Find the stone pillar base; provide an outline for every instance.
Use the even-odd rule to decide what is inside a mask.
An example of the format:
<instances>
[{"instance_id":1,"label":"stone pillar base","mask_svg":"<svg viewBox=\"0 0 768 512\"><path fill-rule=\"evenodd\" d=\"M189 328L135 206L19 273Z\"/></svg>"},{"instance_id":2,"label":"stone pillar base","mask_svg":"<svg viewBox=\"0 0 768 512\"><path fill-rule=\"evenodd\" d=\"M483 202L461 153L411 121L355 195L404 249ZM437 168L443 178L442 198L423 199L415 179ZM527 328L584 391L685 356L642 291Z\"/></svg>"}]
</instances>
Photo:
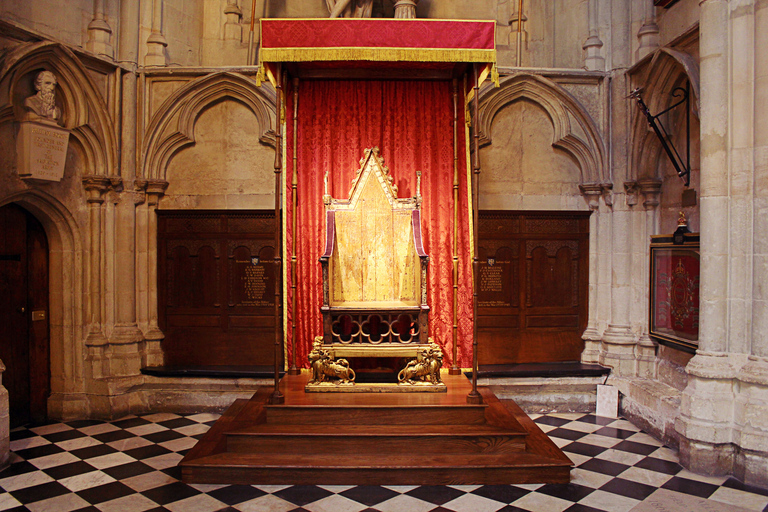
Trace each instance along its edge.
<instances>
[{"instance_id":1,"label":"stone pillar base","mask_svg":"<svg viewBox=\"0 0 768 512\"><path fill-rule=\"evenodd\" d=\"M707 475L725 475L732 474L734 465L734 446L730 443L716 444L696 441L680 437L679 452L680 464L692 472Z\"/></svg>"}]
</instances>

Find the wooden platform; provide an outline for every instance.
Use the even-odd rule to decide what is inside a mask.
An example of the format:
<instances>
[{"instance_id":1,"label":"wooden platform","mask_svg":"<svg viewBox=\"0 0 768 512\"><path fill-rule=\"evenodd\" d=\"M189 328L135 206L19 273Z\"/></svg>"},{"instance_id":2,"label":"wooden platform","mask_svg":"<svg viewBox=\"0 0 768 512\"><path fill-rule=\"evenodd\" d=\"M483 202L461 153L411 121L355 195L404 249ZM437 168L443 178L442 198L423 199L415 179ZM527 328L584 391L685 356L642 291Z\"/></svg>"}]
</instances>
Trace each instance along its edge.
<instances>
[{"instance_id":1,"label":"wooden platform","mask_svg":"<svg viewBox=\"0 0 768 512\"><path fill-rule=\"evenodd\" d=\"M567 483L572 463L523 411L511 403L502 404L487 388L480 388L485 403L481 405L466 404L466 395L471 388L465 377L444 375L448 393L408 394L305 394L303 389L308 376L304 375L284 377L280 384L286 401L281 405L267 404L272 388L262 388L249 400L237 400L181 461L182 479L185 483L383 485L554 483Z\"/></svg>"}]
</instances>

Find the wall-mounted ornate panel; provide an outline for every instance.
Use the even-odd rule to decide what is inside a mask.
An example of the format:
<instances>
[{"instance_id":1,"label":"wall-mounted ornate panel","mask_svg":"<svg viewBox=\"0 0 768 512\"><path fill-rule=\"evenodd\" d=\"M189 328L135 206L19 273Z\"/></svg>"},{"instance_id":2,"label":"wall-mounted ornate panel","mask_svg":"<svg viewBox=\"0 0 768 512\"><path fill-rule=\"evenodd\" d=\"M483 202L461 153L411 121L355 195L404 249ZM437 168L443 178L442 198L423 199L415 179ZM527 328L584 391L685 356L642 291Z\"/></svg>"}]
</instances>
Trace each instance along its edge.
<instances>
[{"instance_id":1,"label":"wall-mounted ornate panel","mask_svg":"<svg viewBox=\"0 0 768 512\"><path fill-rule=\"evenodd\" d=\"M480 274L478 296L478 355L480 364L501 364L579 360L583 347L581 336L587 321L589 212L546 212L482 211L480 215L479 234Z\"/></svg>"},{"instance_id":2,"label":"wall-mounted ornate panel","mask_svg":"<svg viewBox=\"0 0 768 512\"><path fill-rule=\"evenodd\" d=\"M166 366L271 365L274 359L275 297L274 252L274 211L158 211L158 288L160 325L166 337L163 342Z\"/></svg>"}]
</instances>

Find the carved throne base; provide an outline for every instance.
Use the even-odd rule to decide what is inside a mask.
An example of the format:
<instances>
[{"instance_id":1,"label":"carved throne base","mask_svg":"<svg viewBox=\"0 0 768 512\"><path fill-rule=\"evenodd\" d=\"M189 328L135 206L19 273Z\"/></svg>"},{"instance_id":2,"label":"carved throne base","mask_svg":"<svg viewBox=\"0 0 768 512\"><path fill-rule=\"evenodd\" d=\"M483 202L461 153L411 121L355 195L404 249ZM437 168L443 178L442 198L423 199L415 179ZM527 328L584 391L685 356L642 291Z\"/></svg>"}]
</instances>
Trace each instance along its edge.
<instances>
[{"instance_id":1,"label":"carved throne base","mask_svg":"<svg viewBox=\"0 0 768 512\"><path fill-rule=\"evenodd\" d=\"M447 388L441 378L442 350L430 339L428 344L405 346L383 346L360 345L355 346L323 345L323 336L317 336L313 345L313 350L309 353L310 367L310 379L305 387L305 392L362 393L413 393L446 392ZM359 384L355 382L355 373L345 357L371 357L409 357L413 359L398 373L398 383L371 383Z\"/></svg>"}]
</instances>

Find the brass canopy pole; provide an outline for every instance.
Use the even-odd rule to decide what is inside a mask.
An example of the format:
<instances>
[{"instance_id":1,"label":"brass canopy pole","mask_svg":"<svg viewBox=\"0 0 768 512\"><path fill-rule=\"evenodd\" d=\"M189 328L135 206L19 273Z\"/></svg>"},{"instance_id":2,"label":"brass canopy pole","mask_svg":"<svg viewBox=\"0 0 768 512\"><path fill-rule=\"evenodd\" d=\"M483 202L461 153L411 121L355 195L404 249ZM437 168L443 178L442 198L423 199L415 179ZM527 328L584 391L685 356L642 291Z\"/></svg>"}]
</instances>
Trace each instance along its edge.
<instances>
[{"instance_id":1,"label":"brass canopy pole","mask_svg":"<svg viewBox=\"0 0 768 512\"><path fill-rule=\"evenodd\" d=\"M278 66L277 74L276 101L276 149L274 165L275 181L275 258L275 320L274 375L274 390L269 403L276 404L284 403L285 399L279 388L279 375L282 344L282 324L280 320L281 288L282 283L280 241L280 211L282 156L282 142L283 82L284 77L282 67Z\"/></svg>"},{"instance_id":2,"label":"brass canopy pole","mask_svg":"<svg viewBox=\"0 0 768 512\"><path fill-rule=\"evenodd\" d=\"M254 39L255 17L256 0L252 0L251 13L250 27L248 45L247 61L246 65L254 65Z\"/></svg>"},{"instance_id":3,"label":"brass canopy pole","mask_svg":"<svg viewBox=\"0 0 768 512\"><path fill-rule=\"evenodd\" d=\"M458 361L458 271L459 257L458 248L459 244L458 229L459 193L458 144L458 80L453 78L453 96L454 118L453 122L454 166L453 197L454 228L453 233L453 340L453 363L449 371L449 375L460 375L461 371L457 363Z\"/></svg>"},{"instance_id":4,"label":"brass canopy pole","mask_svg":"<svg viewBox=\"0 0 768 512\"><path fill-rule=\"evenodd\" d=\"M300 374L300 370L296 365L296 300L297 258L296 254L297 246L297 189L298 181L297 158L297 131L298 109L298 98L299 78L293 78L293 145L292 158L293 162L292 177L292 242L291 265L291 293L292 291L291 304L292 317L291 326L291 349L292 353L291 364L288 372L291 376Z\"/></svg>"},{"instance_id":5,"label":"brass canopy pole","mask_svg":"<svg viewBox=\"0 0 768 512\"><path fill-rule=\"evenodd\" d=\"M474 107L472 123L473 141L473 176L472 191L473 221L473 245L474 249L473 262L473 356L472 389L466 398L468 403L479 404L484 400L477 389L478 359L477 338L478 332L477 323L479 272L479 246L478 241L479 237L478 212L479 186L480 165L479 154L479 87L478 64L474 64L473 68L474 74Z\"/></svg>"}]
</instances>

